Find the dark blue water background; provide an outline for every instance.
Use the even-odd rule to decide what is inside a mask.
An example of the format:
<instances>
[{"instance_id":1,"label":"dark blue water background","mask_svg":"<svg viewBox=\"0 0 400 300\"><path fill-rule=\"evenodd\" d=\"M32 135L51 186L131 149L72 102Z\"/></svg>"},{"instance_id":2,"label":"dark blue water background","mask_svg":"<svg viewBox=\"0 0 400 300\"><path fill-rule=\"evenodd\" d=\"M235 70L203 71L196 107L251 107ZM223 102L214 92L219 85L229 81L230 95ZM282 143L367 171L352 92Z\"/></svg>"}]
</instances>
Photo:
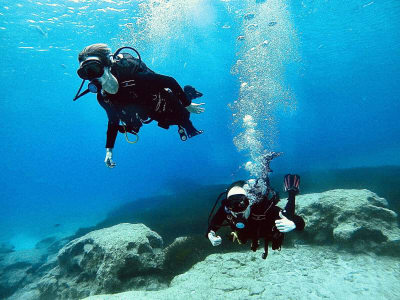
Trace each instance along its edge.
<instances>
[{"instance_id":1,"label":"dark blue water background","mask_svg":"<svg viewBox=\"0 0 400 300\"><path fill-rule=\"evenodd\" d=\"M192 24L173 24L182 30L178 36L171 35L172 42L156 51L157 40L149 41L140 51L144 61L157 72L175 77L182 85L191 84L204 93L206 113L192 117L195 126L206 131L203 135L184 143L179 140L175 127L167 131L152 124L142 128L138 145L130 145L119 135L114 152L117 167L111 170L104 167L106 114L97 103L94 95L87 96L76 102L71 101L81 83L76 74L78 53L86 45L99 42L107 43L115 49L126 44L126 23L134 22L141 12L136 1L2 1L0 5L0 40L1 62L0 77L2 118L0 133L3 142L0 152L2 161L0 199L0 241L10 240L18 249L32 247L38 240L49 235L68 235L79 227L96 223L111 209L134 198L175 193L183 183L189 186L225 183L247 176L241 165L248 160L245 153L237 151L232 140L238 132L232 126L233 117L228 105L238 98L239 80L230 72L242 44L236 39L242 32L242 16L255 1L189 1L198 3ZM279 106L275 113L278 132L273 150L283 151L284 155L274 162L274 169L300 172L324 169L392 165L400 165L399 81L400 77L400 2L393 0L371 1L367 0L333 1L288 1L291 21L297 35L299 59L286 66L285 82L296 96L296 111Z\"/></svg>"}]
</instances>

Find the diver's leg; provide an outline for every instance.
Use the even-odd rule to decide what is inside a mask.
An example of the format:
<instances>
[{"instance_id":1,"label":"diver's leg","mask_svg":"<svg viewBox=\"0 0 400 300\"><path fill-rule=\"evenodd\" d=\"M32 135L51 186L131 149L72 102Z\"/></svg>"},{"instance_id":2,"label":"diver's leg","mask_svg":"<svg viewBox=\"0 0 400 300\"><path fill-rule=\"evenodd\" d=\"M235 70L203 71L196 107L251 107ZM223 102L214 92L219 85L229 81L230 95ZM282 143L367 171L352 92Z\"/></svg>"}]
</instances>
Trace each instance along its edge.
<instances>
[{"instance_id":1,"label":"diver's leg","mask_svg":"<svg viewBox=\"0 0 400 300\"><path fill-rule=\"evenodd\" d=\"M181 127L185 131L188 138L190 138L202 133L202 131L195 128L190 120L190 112L186 108L173 93L166 93L165 95L167 104L167 108L161 112L156 114L154 113L150 117L158 121L158 125L163 128L167 129L171 125L176 125L180 126L178 130L182 140Z\"/></svg>"},{"instance_id":2,"label":"diver's leg","mask_svg":"<svg viewBox=\"0 0 400 300\"><path fill-rule=\"evenodd\" d=\"M287 218L291 219L294 217L295 211L295 196L299 193L300 177L300 176L296 174L294 175L288 174L284 176L284 187L285 189L288 193L288 201L285 207L284 214Z\"/></svg>"},{"instance_id":3,"label":"diver's leg","mask_svg":"<svg viewBox=\"0 0 400 300\"><path fill-rule=\"evenodd\" d=\"M269 242L268 238L264 238L264 253L262 255L262 259L266 259L268 255L268 250Z\"/></svg>"},{"instance_id":4,"label":"diver's leg","mask_svg":"<svg viewBox=\"0 0 400 300\"><path fill-rule=\"evenodd\" d=\"M257 249L259 245L258 239L254 238L253 240L252 238L251 249L254 253Z\"/></svg>"},{"instance_id":5,"label":"diver's leg","mask_svg":"<svg viewBox=\"0 0 400 300\"><path fill-rule=\"evenodd\" d=\"M179 103L176 103L174 111L172 115L173 122L177 122L175 124L179 125L179 126L183 127L186 132L188 138L191 138L204 132L195 128L190 120L190 112L184 106Z\"/></svg>"},{"instance_id":6,"label":"diver's leg","mask_svg":"<svg viewBox=\"0 0 400 300\"><path fill-rule=\"evenodd\" d=\"M289 191L288 194L288 200L284 210L283 213L287 218L292 219L295 213L295 200L296 192L292 191Z\"/></svg>"}]
</instances>

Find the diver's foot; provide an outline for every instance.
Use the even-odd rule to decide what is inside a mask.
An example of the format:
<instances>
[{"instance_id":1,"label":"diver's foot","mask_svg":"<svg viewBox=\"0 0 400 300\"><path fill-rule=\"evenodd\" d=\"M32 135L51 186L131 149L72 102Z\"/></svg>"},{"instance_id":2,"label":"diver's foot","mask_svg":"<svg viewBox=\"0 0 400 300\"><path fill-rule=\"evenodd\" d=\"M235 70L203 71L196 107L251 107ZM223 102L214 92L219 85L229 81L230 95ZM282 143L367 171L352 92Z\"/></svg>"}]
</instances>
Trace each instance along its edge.
<instances>
[{"instance_id":1,"label":"diver's foot","mask_svg":"<svg viewBox=\"0 0 400 300\"><path fill-rule=\"evenodd\" d=\"M258 241L252 241L251 248L251 249L254 253L257 249L259 245Z\"/></svg>"},{"instance_id":2,"label":"diver's foot","mask_svg":"<svg viewBox=\"0 0 400 300\"><path fill-rule=\"evenodd\" d=\"M187 85L184 87L184 91L188 99L192 100L198 98L202 97L203 95L202 93L198 91L193 87L189 85Z\"/></svg>"}]
</instances>

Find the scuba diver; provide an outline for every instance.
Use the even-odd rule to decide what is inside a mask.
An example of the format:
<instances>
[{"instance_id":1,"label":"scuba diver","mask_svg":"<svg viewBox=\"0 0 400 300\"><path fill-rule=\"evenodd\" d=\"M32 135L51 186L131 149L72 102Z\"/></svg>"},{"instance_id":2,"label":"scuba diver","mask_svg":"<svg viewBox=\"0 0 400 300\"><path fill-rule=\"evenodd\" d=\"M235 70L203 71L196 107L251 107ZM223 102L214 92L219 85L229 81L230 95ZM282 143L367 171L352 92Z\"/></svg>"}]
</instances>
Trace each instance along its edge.
<instances>
[{"instance_id":1,"label":"scuba diver","mask_svg":"<svg viewBox=\"0 0 400 300\"><path fill-rule=\"evenodd\" d=\"M142 60L138 51L131 47L122 47L113 54L107 44L94 44L86 47L79 53L78 59L80 64L77 73L83 81L75 97L74 101L90 92L97 94L97 100L106 112L108 117L108 125L106 139L106 152L105 163L107 167L112 168L116 166L112 158L112 152L118 132L124 133L127 141L132 144L138 142L138 133L142 125L156 120L161 128L167 129L172 125L178 125L178 131L182 142L203 132L195 128L190 120L190 113L198 114L204 112L203 103L192 103L192 100L204 95L191 86L185 86L183 90L174 78L158 74L149 69ZM133 57L130 53L122 52L125 48L135 52L138 58ZM136 136L136 141L129 141L128 132ZM86 80L89 80L88 88L81 93L82 88Z\"/></svg>"},{"instance_id":2,"label":"scuba diver","mask_svg":"<svg viewBox=\"0 0 400 300\"><path fill-rule=\"evenodd\" d=\"M284 188L288 195L288 200L284 210L276 205L280 200L279 195L270 186L268 174L272 171L269 166L272 159L280 155L280 153L271 152L263 155L262 160L264 168L260 179L256 180L238 181L229 186L227 190L220 194L210 214L208 229L206 235L213 246L219 246L222 241L221 237L216 235L217 230L222 226L230 226L232 231L230 238L233 242L237 241L240 244L245 244L249 239L251 242L251 250L256 251L259 245L259 239L264 238L264 252L261 258L266 259L268 252L268 246L271 241L272 250L280 250L284 238L284 234L295 229L300 231L304 229L305 225L303 218L295 214L295 197L299 192L300 176L288 174L284 176ZM221 206L212 218L211 217L216 206L219 200L222 196L226 196L221 202Z\"/></svg>"}]
</instances>

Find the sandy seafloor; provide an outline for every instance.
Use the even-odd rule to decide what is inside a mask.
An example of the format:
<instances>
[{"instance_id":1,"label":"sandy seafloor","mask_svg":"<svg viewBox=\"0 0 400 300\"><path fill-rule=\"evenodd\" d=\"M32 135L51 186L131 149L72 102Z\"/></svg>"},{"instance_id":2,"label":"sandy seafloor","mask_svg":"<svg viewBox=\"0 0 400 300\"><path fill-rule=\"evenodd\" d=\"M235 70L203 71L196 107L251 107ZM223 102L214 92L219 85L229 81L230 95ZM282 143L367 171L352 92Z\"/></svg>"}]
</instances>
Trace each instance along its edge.
<instances>
[{"instance_id":1,"label":"sandy seafloor","mask_svg":"<svg viewBox=\"0 0 400 300\"><path fill-rule=\"evenodd\" d=\"M297 245L293 248L284 248L281 252L271 250L266 260L260 259L263 250L222 254L212 254L203 261L198 263L187 272L177 276L172 281L168 289L156 291L134 291L111 295L102 295L85 298L92 300L109 299L113 300L144 299L294 299L372 299L376 300L385 299L400 299L400 260L394 257L380 256L373 254L352 254L325 246Z\"/></svg>"}]
</instances>

